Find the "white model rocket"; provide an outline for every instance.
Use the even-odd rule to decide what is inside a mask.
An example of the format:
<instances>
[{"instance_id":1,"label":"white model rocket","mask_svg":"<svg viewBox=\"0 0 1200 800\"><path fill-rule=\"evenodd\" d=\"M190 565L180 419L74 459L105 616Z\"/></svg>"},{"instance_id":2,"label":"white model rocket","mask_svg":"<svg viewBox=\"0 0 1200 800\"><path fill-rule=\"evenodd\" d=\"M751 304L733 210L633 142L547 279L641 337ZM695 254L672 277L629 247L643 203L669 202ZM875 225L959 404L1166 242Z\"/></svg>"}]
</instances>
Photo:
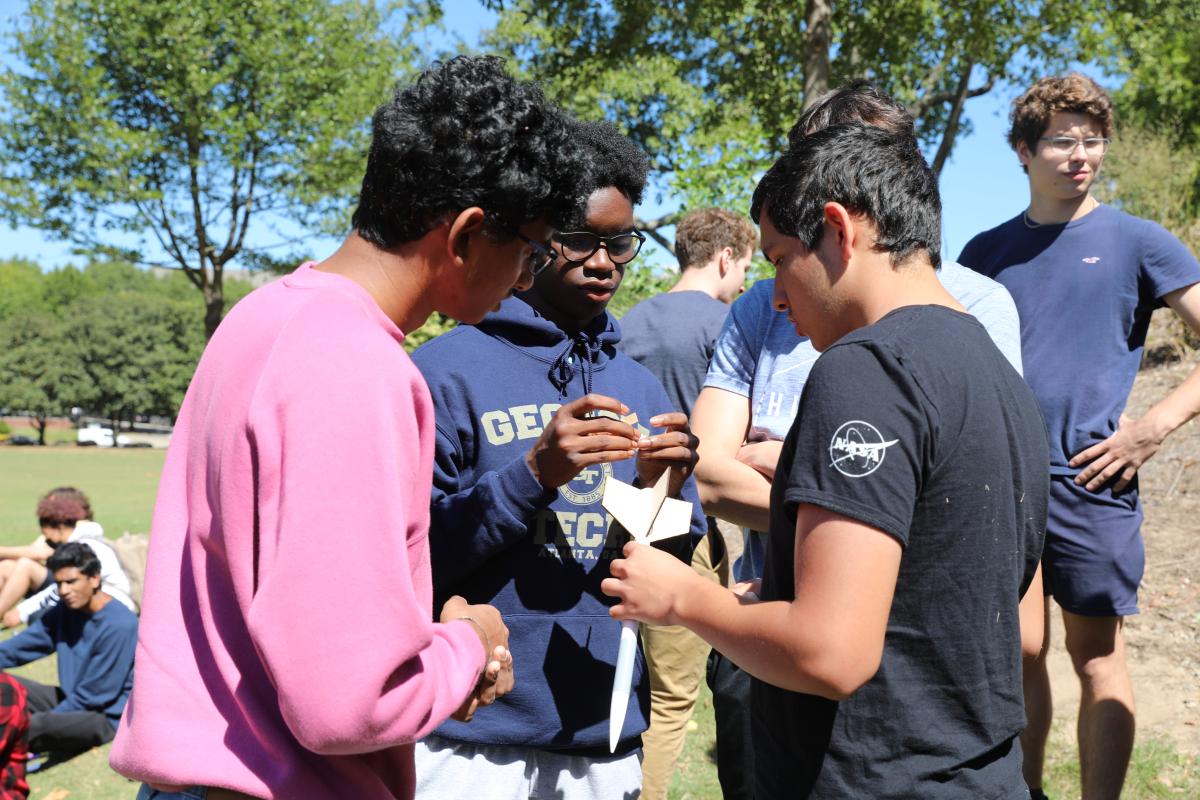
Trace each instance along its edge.
<instances>
[{"instance_id":1,"label":"white model rocket","mask_svg":"<svg viewBox=\"0 0 1200 800\"><path fill-rule=\"evenodd\" d=\"M606 480L601 504L629 533L636 541L645 544L689 533L691 524L692 503L667 497L671 469L666 469L653 487L639 489L608 476ZM624 620L622 627L610 708L610 752L614 752L626 717L632 681L632 672L637 644L637 622Z\"/></svg>"}]
</instances>

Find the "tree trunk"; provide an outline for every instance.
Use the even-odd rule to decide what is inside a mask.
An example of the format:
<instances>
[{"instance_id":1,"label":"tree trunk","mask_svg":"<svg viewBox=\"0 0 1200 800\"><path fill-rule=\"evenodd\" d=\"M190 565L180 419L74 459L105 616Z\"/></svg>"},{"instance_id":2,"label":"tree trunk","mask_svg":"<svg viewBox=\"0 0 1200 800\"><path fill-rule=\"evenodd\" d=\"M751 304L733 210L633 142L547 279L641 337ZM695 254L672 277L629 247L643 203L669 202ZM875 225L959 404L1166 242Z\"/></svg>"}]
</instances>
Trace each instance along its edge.
<instances>
[{"instance_id":1,"label":"tree trunk","mask_svg":"<svg viewBox=\"0 0 1200 800\"><path fill-rule=\"evenodd\" d=\"M110 424L112 432L112 443L111 447L115 449L119 446L118 441L120 430L121 417L119 412L110 416Z\"/></svg>"},{"instance_id":2,"label":"tree trunk","mask_svg":"<svg viewBox=\"0 0 1200 800\"><path fill-rule=\"evenodd\" d=\"M39 414L31 419L38 434L38 446L45 446L46 444L45 434L48 422L47 415Z\"/></svg>"},{"instance_id":3,"label":"tree trunk","mask_svg":"<svg viewBox=\"0 0 1200 800\"><path fill-rule=\"evenodd\" d=\"M806 23L805 34L806 42L804 99L803 108L806 110L828 91L831 71L830 56L830 48L832 41L832 7L829 0L807 0L805 19Z\"/></svg>"},{"instance_id":4,"label":"tree trunk","mask_svg":"<svg viewBox=\"0 0 1200 800\"><path fill-rule=\"evenodd\" d=\"M203 289L205 305L205 326L206 340L211 338L221 321L223 316L224 307L223 288L218 282L219 278L214 275L214 281Z\"/></svg>"},{"instance_id":5,"label":"tree trunk","mask_svg":"<svg viewBox=\"0 0 1200 800\"><path fill-rule=\"evenodd\" d=\"M960 70L958 82L949 116L938 149L932 162L931 169L938 178L950 154L959 129L963 107L969 92L969 83L974 64L972 60L968 59Z\"/></svg>"}]
</instances>

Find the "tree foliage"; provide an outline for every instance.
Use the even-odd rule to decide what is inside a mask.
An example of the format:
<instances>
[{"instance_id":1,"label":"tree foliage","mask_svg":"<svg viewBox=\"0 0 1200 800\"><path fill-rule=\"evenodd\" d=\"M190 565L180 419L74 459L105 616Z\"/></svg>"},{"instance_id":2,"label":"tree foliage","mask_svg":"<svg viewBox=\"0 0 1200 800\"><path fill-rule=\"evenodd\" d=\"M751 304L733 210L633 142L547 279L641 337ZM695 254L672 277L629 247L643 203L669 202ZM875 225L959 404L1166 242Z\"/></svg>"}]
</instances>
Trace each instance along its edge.
<instances>
[{"instance_id":1,"label":"tree foliage","mask_svg":"<svg viewBox=\"0 0 1200 800\"><path fill-rule=\"evenodd\" d=\"M39 444L44 444L47 418L60 414L89 392L83 373L83 364L79 348L64 334L62 322L44 311L21 311L6 318L0 328L0 406L28 414L38 434Z\"/></svg>"},{"instance_id":2,"label":"tree foliage","mask_svg":"<svg viewBox=\"0 0 1200 800\"><path fill-rule=\"evenodd\" d=\"M1107 41L1114 47L1116 56L1114 71L1126 77L1115 96L1120 118L1144 129L1155 128L1168 131L1172 140L1187 145L1200 145L1200 26L1197 22L1197 7L1194 0L1120 0L1118 12L1109 19Z\"/></svg>"},{"instance_id":3,"label":"tree foliage","mask_svg":"<svg viewBox=\"0 0 1200 800\"><path fill-rule=\"evenodd\" d=\"M202 310L194 301L194 290L182 274L171 272L157 275L122 262L97 262L80 269L69 267L45 273L22 261L0 261L0 408L29 415L40 432L49 417L65 415L73 406L117 422L138 415L175 415L203 347ZM232 300L240 299L253 288L246 280L228 279L225 293ZM19 302L1 302L7 296L19 297Z\"/></svg>"},{"instance_id":4,"label":"tree foliage","mask_svg":"<svg viewBox=\"0 0 1200 800\"><path fill-rule=\"evenodd\" d=\"M545 82L551 93L579 116L613 121L644 147L687 207L714 203L744 209L755 176L773 160L802 109L829 88L855 78L870 78L909 106L917 119L918 134L940 170L959 135L970 130L962 114L964 103L1006 81L1020 82L1069 62L1094 33L1104 0L1060 4L1042 0L966 0L950 4L931 0L808 0L801 13L796 5L755 0L513 0L491 0L502 14L487 44L511 55L524 73ZM650 229L672 219L642 222Z\"/></svg>"},{"instance_id":5,"label":"tree foliage","mask_svg":"<svg viewBox=\"0 0 1200 800\"><path fill-rule=\"evenodd\" d=\"M1200 177L1200 145L1180 142L1177 128L1161 130L1127 122L1120 126L1112 150L1105 158L1099 194L1107 202L1114 203L1130 213L1160 223L1195 253L1200 255L1200 217L1197 213L1196 187ZM1200 339L1175 313L1155 316L1147 352L1162 350L1152 358L1168 357L1178 359L1200 347Z\"/></svg>"},{"instance_id":6,"label":"tree foliage","mask_svg":"<svg viewBox=\"0 0 1200 800\"><path fill-rule=\"evenodd\" d=\"M1157 188L1146 177L1151 173L1124 172L1119 198L1126 199L1126 190L1138 194L1127 201L1152 213L1141 214L1160 221L1186 241L1194 232L1200 212L1200 159L1196 158L1200 142L1200 26L1196 19L1197 5L1191 0L1119 0L1119 11L1109 19L1107 40L1116 54L1114 70L1126 78L1114 96L1121 137L1149 148L1145 153L1136 154L1133 147L1117 144L1126 164L1136 159L1163 181ZM1200 251L1200 242L1190 241L1193 251ZM1169 162L1168 174L1159 174ZM1175 152L1163 153L1164 146Z\"/></svg>"},{"instance_id":7,"label":"tree foliage","mask_svg":"<svg viewBox=\"0 0 1200 800\"><path fill-rule=\"evenodd\" d=\"M136 414L175 415L205 343L201 331L180 301L164 297L129 291L100 296L96 302L83 301L72 306L64 324L64 336L79 348L83 374L87 387L83 401L75 403L110 419L116 432L119 422Z\"/></svg>"},{"instance_id":8,"label":"tree foliage","mask_svg":"<svg viewBox=\"0 0 1200 800\"><path fill-rule=\"evenodd\" d=\"M40 0L20 18L11 47L20 67L0 75L0 206L10 222L34 226L104 257L180 269L203 295L205 330L211 336L224 310L223 270L246 249L251 218L265 213L292 218L308 225L343 219L360 181L370 113L386 92L408 53L396 43L408 40L384 24L422 25L429 13L423 6L389 19L369 0Z\"/></svg>"}]
</instances>

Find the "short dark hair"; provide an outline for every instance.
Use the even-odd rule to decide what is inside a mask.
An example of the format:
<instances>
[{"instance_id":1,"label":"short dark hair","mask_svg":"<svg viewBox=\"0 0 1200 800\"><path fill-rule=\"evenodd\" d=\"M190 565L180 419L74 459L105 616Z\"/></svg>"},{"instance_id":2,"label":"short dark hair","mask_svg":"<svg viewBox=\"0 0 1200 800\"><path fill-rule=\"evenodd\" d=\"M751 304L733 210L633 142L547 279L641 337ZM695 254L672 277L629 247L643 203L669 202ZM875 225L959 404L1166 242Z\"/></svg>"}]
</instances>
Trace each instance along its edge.
<instances>
[{"instance_id":1,"label":"short dark hair","mask_svg":"<svg viewBox=\"0 0 1200 800\"><path fill-rule=\"evenodd\" d=\"M736 258L740 258L755 249L758 239L757 231L748 218L722 208L708 207L689 212L676 224L675 239L675 252L681 271L694 266L703 266L709 263L719 251L727 247L732 250Z\"/></svg>"},{"instance_id":2,"label":"short dark hair","mask_svg":"<svg viewBox=\"0 0 1200 800\"><path fill-rule=\"evenodd\" d=\"M72 567L76 568L83 574L90 577L100 576L101 565L98 557L93 549L83 542L69 542L59 546L48 559L46 563L48 569L52 575L59 570Z\"/></svg>"},{"instance_id":3,"label":"short dark hair","mask_svg":"<svg viewBox=\"0 0 1200 800\"><path fill-rule=\"evenodd\" d=\"M40 525L44 527L56 527L73 525L83 520L93 519L93 513L87 496L81 491L73 487L58 487L46 493L38 502L36 513Z\"/></svg>"},{"instance_id":4,"label":"short dark hair","mask_svg":"<svg viewBox=\"0 0 1200 800\"><path fill-rule=\"evenodd\" d=\"M583 201L574 183L579 171L577 149L568 137L566 119L535 84L515 80L504 71L504 60L494 56L459 56L424 70L409 86L397 87L393 99L376 109L366 170L352 224L360 236L378 247L388 248L421 238L448 213L481 206L498 225L489 225L489 231L503 241L509 237L503 232L544 216L552 223L577 212Z\"/></svg>"},{"instance_id":5,"label":"short dark hair","mask_svg":"<svg viewBox=\"0 0 1200 800\"><path fill-rule=\"evenodd\" d=\"M877 228L876 250L890 253L893 266L898 266L919 250L926 251L934 269L940 267L940 200L936 178L910 136L896 134L878 127L855 123L835 125L800 139L773 165L754 190L750 215L758 223L764 209L779 232L800 239L809 250L817 248L823 233L823 207L828 202L838 202L850 212L868 217Z\"/></svg>"},{"instance_id":6,"label":"short dark hair","mask_svg":"<svg viewBox=\"0 0 1200 800\"><path fill-rule=\"evenodd\" d=\"M898 135L915 136L914 119L904 106L871 82L861 79L827 92L801 114L800 118L788 134L789 144L794 144L805 137L835 124L860 123L882 128Z\"/></svg>"},{"instance_id":7,"label":"short dark hair","mask_svg":"<svg viewBox=\"0 0 1200 800\"><path fill-rule=\"evenodd\" d=\"M1045 134L1053 114L1057 112L1076 113L1088 116L1096 121L1104 137L1111 136L1114 120L1112 100L1108 93L1091 78L1079 73L1070 73L1066 75L1041 78L1013 102L1010 118L1011 125L1007 139L1014 150L1023 142L1031 153L1036 152L1038 141Z\"/></svg>"},{"instance_id":8,"label":"short dark hair","mask_svg":"<svg viewBox=\"0 0 1200 800\"><path fill-rule=\"evenodd\" d=\"M574 177L575 188L583 202L562 221L566 229L583 227L587 200L595 191L610 187L616 188L629 199L633 206L641 201L647 180L649 160L641 149L609 123L572 120L569 125L570 136L579 148L582 167L579 174Z\"/></svg>"}]
</instances>

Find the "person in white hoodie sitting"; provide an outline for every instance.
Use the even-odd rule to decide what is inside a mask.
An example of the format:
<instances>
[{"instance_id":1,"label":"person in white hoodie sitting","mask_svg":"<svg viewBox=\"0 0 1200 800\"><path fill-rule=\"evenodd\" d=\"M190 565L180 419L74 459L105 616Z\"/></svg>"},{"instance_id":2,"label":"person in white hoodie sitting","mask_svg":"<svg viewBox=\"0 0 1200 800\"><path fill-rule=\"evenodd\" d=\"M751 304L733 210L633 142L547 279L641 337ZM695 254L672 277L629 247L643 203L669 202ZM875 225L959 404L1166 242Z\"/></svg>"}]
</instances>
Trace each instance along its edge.
<instances>
[{"instance_id":1,"label":"person in white hoodie sitting","mask_svg":"<svg viewBox=\"0 0 1200 800\"><path fill-rule=\"evenodd\" d=\"M138 609L131 596L130 582L113 547L104 539L102 526L95 522L88 498L82 491L72 487L59 487L52 490L38 500L37 515L42 536L28 547L0 548L0 623L10 628L30 621L59 602L58 590L44 562L58 546L67 542L82 542L93 550L101 563L101 589L135 613Z\"/></svg>"}]
</instances>

